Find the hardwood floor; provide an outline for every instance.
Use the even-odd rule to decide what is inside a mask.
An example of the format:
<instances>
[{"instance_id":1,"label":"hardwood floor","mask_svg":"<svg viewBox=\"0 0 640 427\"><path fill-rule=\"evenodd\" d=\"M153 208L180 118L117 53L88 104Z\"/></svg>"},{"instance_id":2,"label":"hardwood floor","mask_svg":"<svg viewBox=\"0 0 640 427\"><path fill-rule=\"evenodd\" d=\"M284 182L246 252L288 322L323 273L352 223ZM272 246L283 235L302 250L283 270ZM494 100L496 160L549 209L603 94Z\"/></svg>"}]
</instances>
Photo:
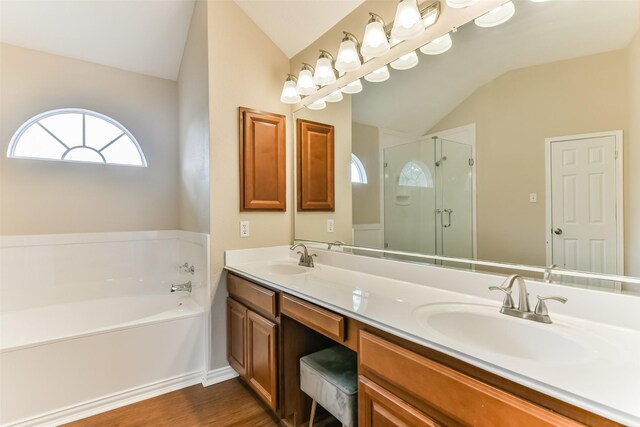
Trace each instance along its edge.
<instances>
[{"instance_id":1,"label":"hardwood floor","mask_svg":"<svg viewBox=\"0 0 640 427\"><path fill-rule=\"evenodd\" d=\"M180 427L203 426L251 426L260 427L279 426L279 423L269 410L252 392L247 386L238 379L234 379L204 388L200 385L193 386L133 404L65 425L69 427L90 427L141 426L165 426Z\"/></svg>"}]
</instances>

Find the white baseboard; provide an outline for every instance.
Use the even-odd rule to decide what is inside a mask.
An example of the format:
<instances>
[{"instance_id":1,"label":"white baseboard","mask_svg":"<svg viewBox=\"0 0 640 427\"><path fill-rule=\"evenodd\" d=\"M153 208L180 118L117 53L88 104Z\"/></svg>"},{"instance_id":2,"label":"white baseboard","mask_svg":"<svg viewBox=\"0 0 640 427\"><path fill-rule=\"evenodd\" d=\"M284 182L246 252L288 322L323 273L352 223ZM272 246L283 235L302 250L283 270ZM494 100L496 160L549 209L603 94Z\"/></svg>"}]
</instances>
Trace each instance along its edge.
<instances>
[{"instance_id":1,"label":"white baseboard","mask_svg":"<svg viewBox=\"0 0 640 427\"><path fill-rule=\"evenodd\" d=\"M238 373L234 369L227 365L227 366L213 370L207 372L202 380L202 385L205 387L215 384L237 377Z\"/></svg>"},{"instance_id":2,"label":"white baseboard","mask_svg":"<svg viewBox=\"0 0 640 427\"><path fill-rule=\"evenodd\" d=\"M6 425L6 427L54 426L67 423L121 407L200 383L203 378L203 371L197 371L191 373L171 378L131 389L89 401L83 403L22 420Z\"/></svg>"}]
</instances>

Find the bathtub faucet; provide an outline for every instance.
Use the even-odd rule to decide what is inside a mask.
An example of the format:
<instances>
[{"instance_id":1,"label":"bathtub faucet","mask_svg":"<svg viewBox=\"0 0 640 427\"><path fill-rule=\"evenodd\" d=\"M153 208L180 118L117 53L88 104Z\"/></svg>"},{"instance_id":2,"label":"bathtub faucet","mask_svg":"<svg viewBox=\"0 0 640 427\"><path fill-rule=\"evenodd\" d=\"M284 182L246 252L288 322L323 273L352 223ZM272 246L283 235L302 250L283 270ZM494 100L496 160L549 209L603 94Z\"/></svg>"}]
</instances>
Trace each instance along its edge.
<instances>
[{"instance_id":1,"label":"bathtub faucet","mask_svg":"<svg viewBox=\"0 0 640 427\"><path fill-rule=\"evenodd\" d=\"M183 291L192 292L192 285L191 281L189 281L183 284L172 284L170 292L171 290L172 294L174 292L181 292Z\"/></svg>"}]
</instances>

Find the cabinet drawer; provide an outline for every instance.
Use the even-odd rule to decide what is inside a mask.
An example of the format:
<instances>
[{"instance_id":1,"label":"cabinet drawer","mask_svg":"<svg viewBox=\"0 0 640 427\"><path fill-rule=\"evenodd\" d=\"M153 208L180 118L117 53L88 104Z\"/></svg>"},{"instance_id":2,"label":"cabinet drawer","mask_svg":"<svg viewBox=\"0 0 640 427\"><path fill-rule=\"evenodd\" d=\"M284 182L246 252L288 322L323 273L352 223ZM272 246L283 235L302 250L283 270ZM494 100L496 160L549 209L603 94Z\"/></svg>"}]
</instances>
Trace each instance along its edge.
<instances>
[{"instance_id":1,"label":"cabinet drawer","mask_svg":"<svg viewBox=\"0 0 640 427\"><path fill-rule=\"evenodd\" d=\"M447 367L369 333L361 330L359 342L360 373L367 377L380 379L398 389L399 393L411 396L443 416L463 425L488 425L505 426L509 425L562 426L576 426L583 425L576 422Z\"/></svg>"},{"instance_id":2,"label":"cabinet drawer","mask_svg":"<svg viewBox=\"0 0 640 427\"><path fill-rule=\"evenodd\" d=\"M235 298L240 300L260 313L268 316L274 318L278 316L276 303L277 299L276 292L270 290L234 275L230 274L227 277L227 287L229 294Z\"/></svg>"},{"instance_id":3,"label":"cabinet drawer","mask_svg":"<svg viewBox=\"0 0 640 427\"><path fill-rule=\"evenodd\" d=\"M345 338L345 321L344 317L310 303L282 293L281 309L282 313L328 337L339 342L344 342Z\"/></svg>"},{"instance_id":4,"label":"cabinet drawer","mask_svg":"<svg viewBox=\"0 0 640 427\"><path fill-rule=\"evenodd\" d=\"M360 425L366 427L390 426L407 427L443 427L425 414L410 405L372 381L360 375L358 388L359 394L358 400L359 406L359 413Z\"/></svg>"}]
</instances>

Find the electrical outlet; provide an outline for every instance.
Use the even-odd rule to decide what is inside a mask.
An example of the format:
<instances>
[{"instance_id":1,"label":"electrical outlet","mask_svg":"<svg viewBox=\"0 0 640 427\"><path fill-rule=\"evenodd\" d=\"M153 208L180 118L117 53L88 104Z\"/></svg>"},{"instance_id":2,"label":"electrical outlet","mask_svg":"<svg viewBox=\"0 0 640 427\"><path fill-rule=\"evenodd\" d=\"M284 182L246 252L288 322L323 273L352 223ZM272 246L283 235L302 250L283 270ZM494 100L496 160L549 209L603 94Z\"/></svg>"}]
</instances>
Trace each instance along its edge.
<instances>
[{"instance_id":1,"label":"electrical outlet","mask_svg":"<svg viewBox=\"0 0 640 427\"><path fill-rule=\"evenodd\" d=\"M328 219L327 222L327 232L329 233L333 233L334 231L334 220L332 219Z\"/></svg>"},{"instance_id":2,"label":"electrical outlet","mask_svg":"<svg viewBox=\"0 0 640 427\"><path fill-rule=\"evenodd\" d=\"M537 193L530 193L529 196L529 202L532 203L536 203L537 201Z\"/></svg>"},{"instance_id":3,"label":"electrical outlet","mask_svg":"<svg viewBox=\"0 0 640 427\"><path fill-rule=\"evenodd\" d=\"M250 228L249 221L240 221L240 236L241 238L245 238L250 236Z\"/></svg>"}]
</instances>

